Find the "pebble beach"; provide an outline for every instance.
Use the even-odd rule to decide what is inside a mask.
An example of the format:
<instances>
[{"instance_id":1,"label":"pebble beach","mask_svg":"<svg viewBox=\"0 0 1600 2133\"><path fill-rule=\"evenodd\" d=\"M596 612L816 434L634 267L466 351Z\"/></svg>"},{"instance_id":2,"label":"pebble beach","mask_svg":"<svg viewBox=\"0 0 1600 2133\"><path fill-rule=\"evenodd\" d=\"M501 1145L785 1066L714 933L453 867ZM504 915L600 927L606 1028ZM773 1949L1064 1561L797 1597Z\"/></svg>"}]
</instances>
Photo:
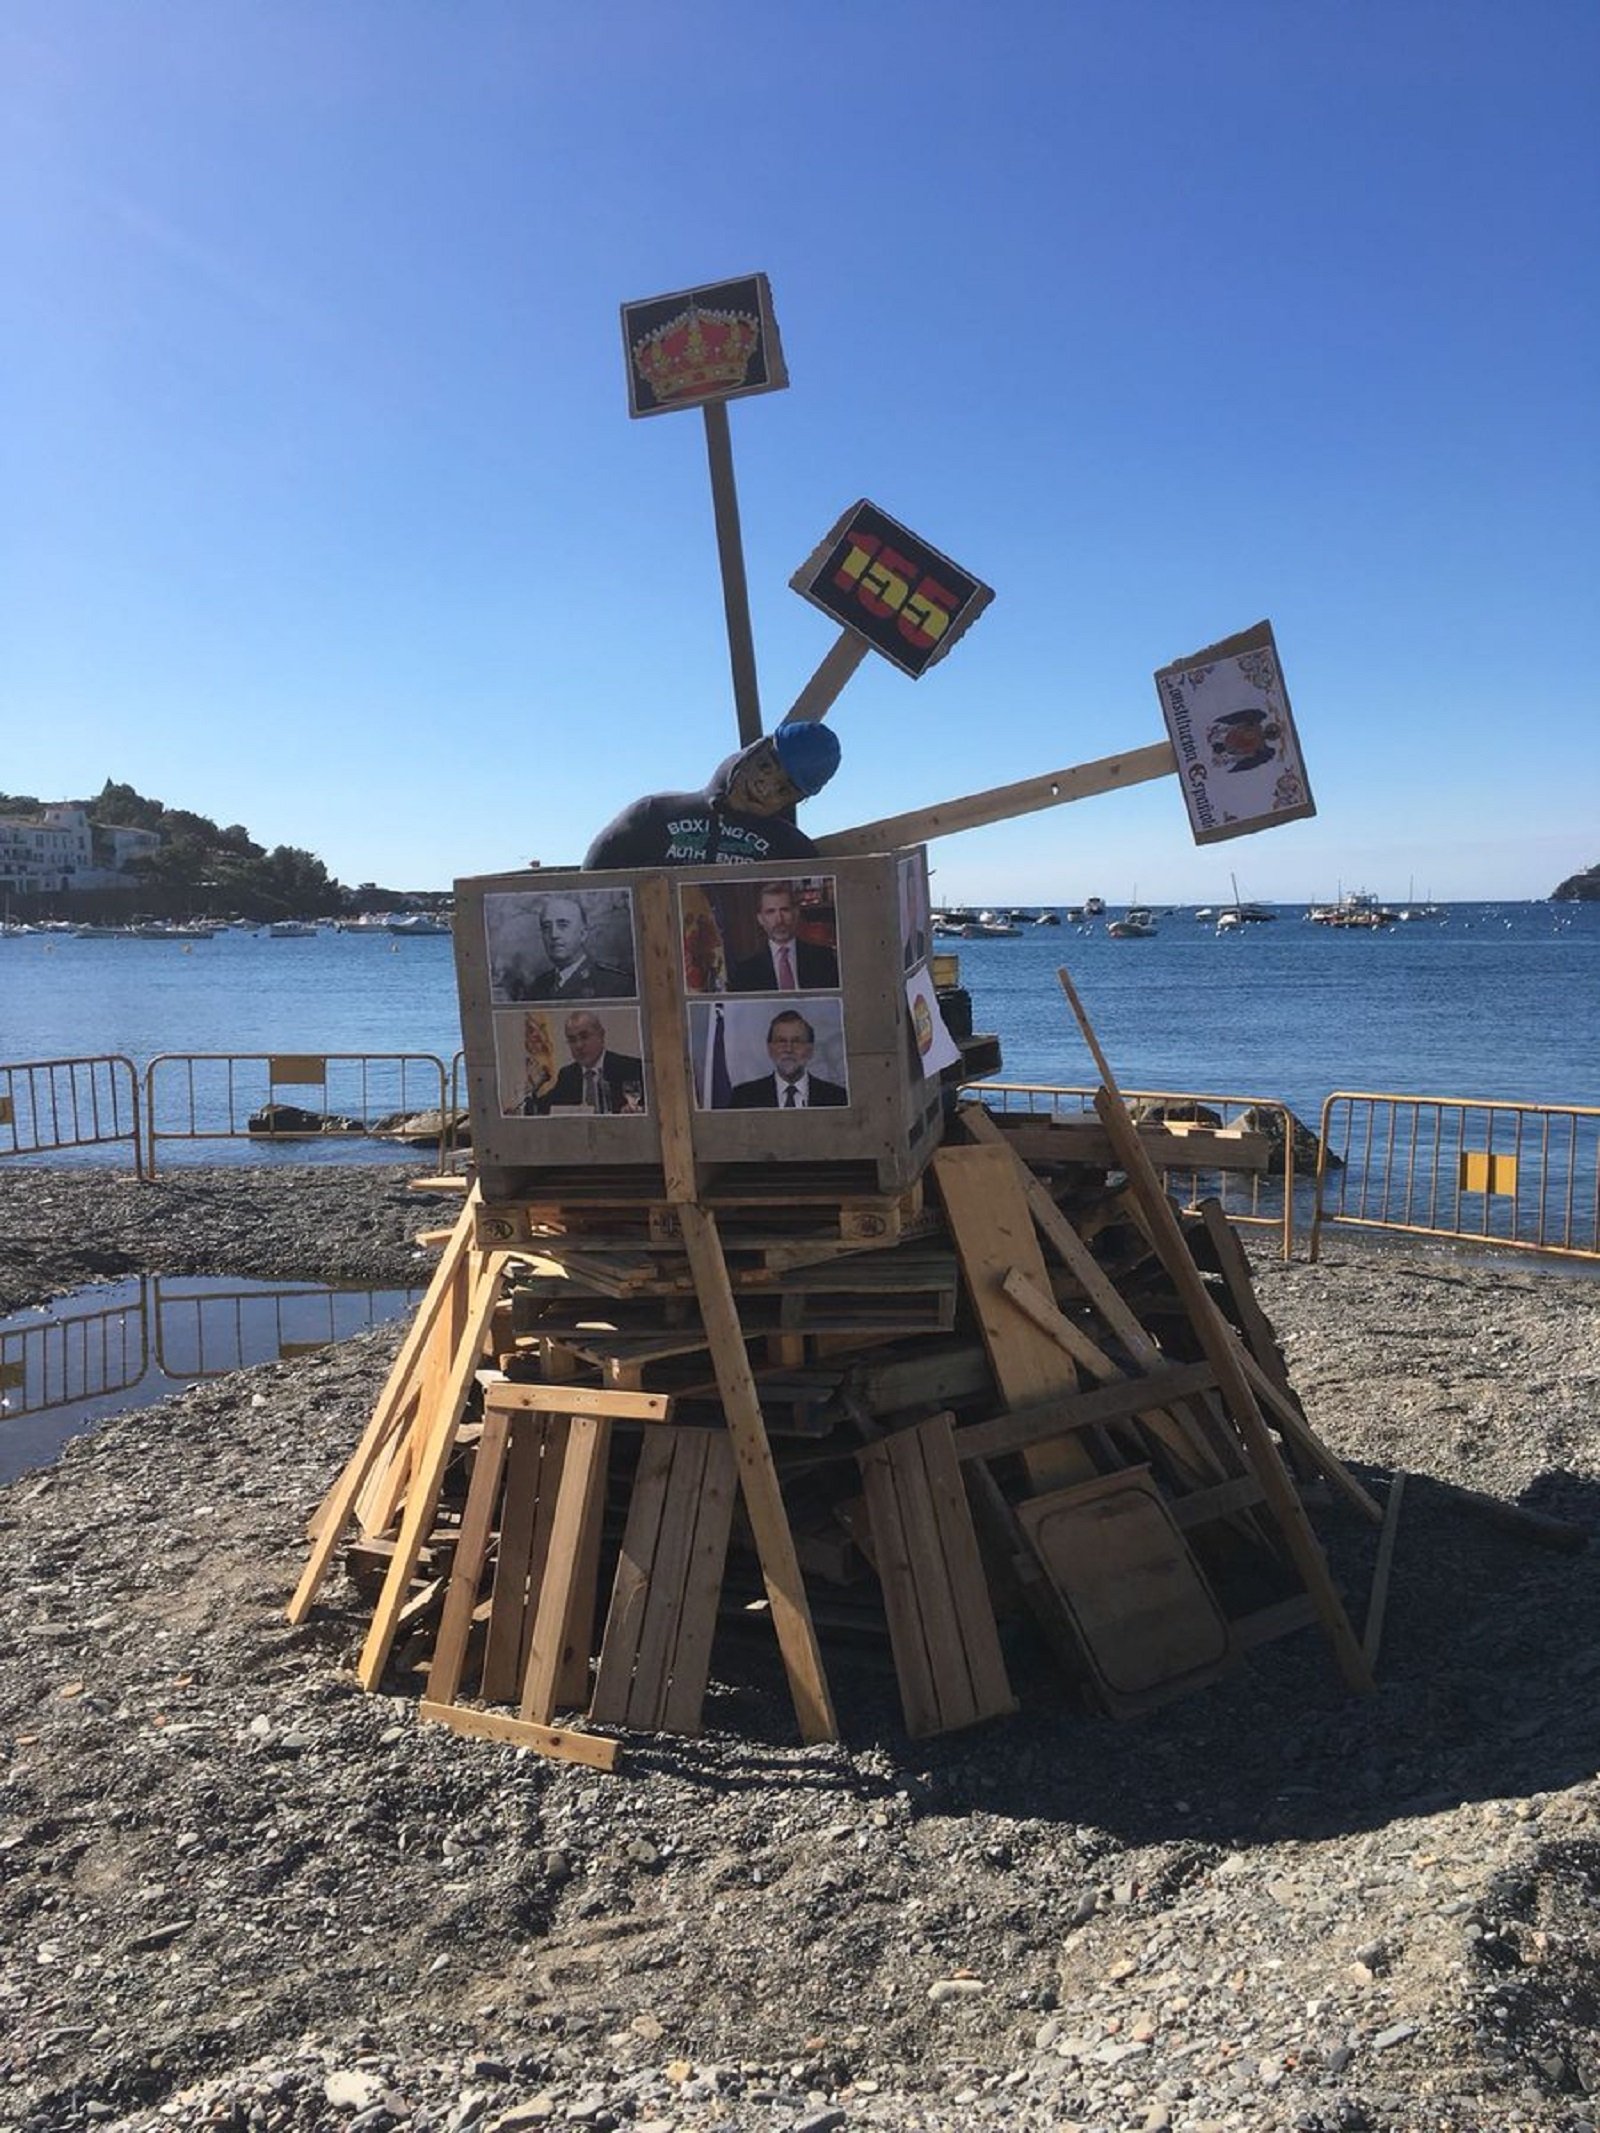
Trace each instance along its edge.
<instances>
[{"instance_id":1,"label":"pebble beach","mask_svg":"<svg viewBox=\"0 0 1600 2133\"><path fill-rule=\"evenodd\" d=\"M1259 1291L1313 1425L1379 1498L1405 1476L1375 1694L1352 1698L1314 1630L1262 1648L1218 1684L1129 1722L1084 1715L1022 1641L1010 1653L1021 1712L972 1731L908 1742L883 1654L828 1648L844 1744L799 1748L776 1655L760 1630L719 1643L704 1737L630 1739L612 1776L423 1726L405 1686L366 1696L351 1674L367 1613L341 1575L302 1629L284 1619L312 1511L362 1428L401 1335L398 1324L300 1359L239 1371L114 1420L0 1495L0 2133L173 2126L459 2133L565 2125L648 2133L844 2133L850 2128L1136 2133L1584 2133L1600 2114L1600 1281L1519 1260L1336 1236L1316 1266L1251 1251ZM0 1310L14 1313L87 1282L145 1270L415 1285L432 1260L416 1233L451 1222L458 1203L412 1190L426 1164L181 1170L150 1184L92 1169L0 1168ZM1374 1573L1374 1528L1332 1503L1313 1516L1358 1630ZM1497 1505L1532 1509L1557 1527L1497 1518Z\"/></svg>"}]
</instances>

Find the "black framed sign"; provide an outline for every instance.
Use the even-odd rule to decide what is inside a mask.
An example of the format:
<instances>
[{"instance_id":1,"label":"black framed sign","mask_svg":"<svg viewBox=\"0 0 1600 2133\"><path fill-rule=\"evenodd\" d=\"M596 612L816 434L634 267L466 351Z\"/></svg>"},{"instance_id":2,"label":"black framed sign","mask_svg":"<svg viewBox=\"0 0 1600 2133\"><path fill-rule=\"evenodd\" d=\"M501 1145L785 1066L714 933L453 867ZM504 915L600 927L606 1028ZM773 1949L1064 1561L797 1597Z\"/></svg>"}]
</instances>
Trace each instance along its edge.
<instances>
[{"instance_id":1,"label":"black framed sign","mask_svg":"<svg viewBox=\"0 0 1600 2133\"><path fill-rule=\"evenodd\" d=\"M757 275L622 305L621 313L631 417L639 417L787 387L788 382L767 276Z\"/></svg>"},{"instance_id":2,"label":"black framed sign","mask_svg":"<svg viewBox=\"0 0 1600 2133\"><path fill-rule=\"evenodd\" d=\"M914 679L944 655L993 597L992 590L865 498L847 510L791 580L791 587Z\"/></svg>"}]
</instances>

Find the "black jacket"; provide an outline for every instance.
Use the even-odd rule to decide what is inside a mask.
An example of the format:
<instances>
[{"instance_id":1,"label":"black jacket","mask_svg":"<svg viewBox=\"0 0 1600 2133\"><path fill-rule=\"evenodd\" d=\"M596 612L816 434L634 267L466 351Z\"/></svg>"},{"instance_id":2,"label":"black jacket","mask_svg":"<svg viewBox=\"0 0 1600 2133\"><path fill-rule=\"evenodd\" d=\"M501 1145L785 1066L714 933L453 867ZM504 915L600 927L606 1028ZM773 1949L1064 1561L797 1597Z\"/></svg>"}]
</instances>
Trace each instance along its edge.
<instances>
[{"instance_id":1,"label":"black jacket","mask_svg":"<svg viewBox=\"0 0 1600 2133\"><path fill-rule=\"evenodd\" d=\"M593 841L583 863L589 869L715 864L752 864L813 856L816 848L811 840L783 815L757 817L729 812L722 802L735 768L745 755L771 746L765 737L725 759L706 788L699 792L648 795L625 808Z\"/></svg>"}]
</instances>

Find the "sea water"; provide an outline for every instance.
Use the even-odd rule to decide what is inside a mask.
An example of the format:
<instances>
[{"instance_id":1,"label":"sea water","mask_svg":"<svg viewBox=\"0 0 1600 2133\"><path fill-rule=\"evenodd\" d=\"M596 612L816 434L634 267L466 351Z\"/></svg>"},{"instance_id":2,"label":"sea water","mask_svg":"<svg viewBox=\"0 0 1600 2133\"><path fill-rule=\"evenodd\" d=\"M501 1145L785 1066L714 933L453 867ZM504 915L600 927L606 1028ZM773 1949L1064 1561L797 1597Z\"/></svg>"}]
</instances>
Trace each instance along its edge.
<instances>
[{"instance_id":1,"label":"sea water","mask_svg":"<svg viewBox=\"0 0 1600 2133\"><path fill-rule=\"evenodd\" d=\"M1005 1079L1092 1086L1099 1077L1056 977L1067 969L1114 1074L1123 1087L1277 1099L1312 1122L1330 1091L1355 1090L1567 1105L1600 1103L1600 904L1446 905L1440 914L1365 932L1310 924L1297 908L1223 934L1187 909L1157 915L1153 939L1113 940L1103 924L1027 926L1015 938L944 941L972 998L974 1027L1000 1036ZM198 942L93 941L53 934L0 937L0 1063L124 1054L141 1073L151 1058L166 1053L426 1053L449 1065L462 1042L451 940L323 930L311 939L277 939L235 930ZM262 1147L202 1142L192 1151L200 1160L261 1159ZM306 1144L290 1144L282 1153L304 1161Z\"/></svg>"}]
</instances>

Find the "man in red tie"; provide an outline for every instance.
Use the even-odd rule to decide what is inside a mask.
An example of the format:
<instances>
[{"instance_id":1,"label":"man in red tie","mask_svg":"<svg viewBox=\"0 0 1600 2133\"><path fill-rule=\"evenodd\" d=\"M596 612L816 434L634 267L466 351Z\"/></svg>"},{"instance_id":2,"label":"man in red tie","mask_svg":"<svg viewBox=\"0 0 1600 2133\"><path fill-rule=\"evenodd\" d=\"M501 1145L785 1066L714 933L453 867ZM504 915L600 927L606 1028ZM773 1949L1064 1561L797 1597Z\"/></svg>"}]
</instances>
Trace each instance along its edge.
<instances>
[{"instance_id":1,"label":"man in red tie","mask_svg":"<svg viewBox=\"0 0 1600 2133\"><path fill-rule=\"evenodd\" d=\"M750 956L734 962L728 974L729 992L786 992L837 988L840 982L837 957L834 948L799 938L800 905L795 884L789 881L764 882L759 891L756 916L766 942Z\"/></svg>"}]
</instances>

